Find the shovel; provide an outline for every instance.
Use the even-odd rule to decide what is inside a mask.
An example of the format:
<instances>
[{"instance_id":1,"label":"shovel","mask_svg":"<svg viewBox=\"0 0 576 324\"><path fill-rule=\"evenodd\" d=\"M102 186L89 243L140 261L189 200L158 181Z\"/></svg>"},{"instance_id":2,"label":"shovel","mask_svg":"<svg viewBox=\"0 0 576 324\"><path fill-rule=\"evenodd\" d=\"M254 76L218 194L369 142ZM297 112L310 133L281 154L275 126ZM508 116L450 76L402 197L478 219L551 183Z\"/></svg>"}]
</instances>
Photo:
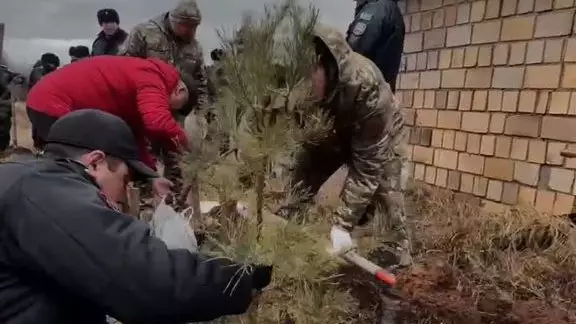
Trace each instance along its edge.
<instances>
[{"instance_id":1,"label":"shovel","mask_svg":"<svg viewBox=\"0 0 576 324\"><path fill-rule=\"evenodd\" d=\"M376 277L377 280L391 287L395 286L397 281L395 276L381 267L361 256L355 251L355 245L353 244L351 236L349 232L337 226L333 226L331 232L332 248L330 252L341 257L345 260L355 265Z\"/></svg>"}]
</instances>

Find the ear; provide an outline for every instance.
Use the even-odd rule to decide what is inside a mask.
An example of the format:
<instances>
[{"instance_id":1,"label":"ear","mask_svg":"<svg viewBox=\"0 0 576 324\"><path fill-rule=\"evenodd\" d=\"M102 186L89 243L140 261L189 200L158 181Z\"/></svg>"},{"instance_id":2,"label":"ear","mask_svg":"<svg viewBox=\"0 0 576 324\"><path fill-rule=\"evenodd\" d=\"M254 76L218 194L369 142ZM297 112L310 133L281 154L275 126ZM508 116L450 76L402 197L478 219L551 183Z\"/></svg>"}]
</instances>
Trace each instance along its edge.
<instances>
[{"instance_id":1,"label":"ear","mask_svg":"<svg viewBox=\"0 0 576 324\"><path fill-rule=\"evenodd\" d=\"M86 167L90 169L94 169L100 164L106 160L106 154L103 152L99 150L95 150L86 154L82 157L82 161L86 166Z\"/></svg>"}]
</instances>

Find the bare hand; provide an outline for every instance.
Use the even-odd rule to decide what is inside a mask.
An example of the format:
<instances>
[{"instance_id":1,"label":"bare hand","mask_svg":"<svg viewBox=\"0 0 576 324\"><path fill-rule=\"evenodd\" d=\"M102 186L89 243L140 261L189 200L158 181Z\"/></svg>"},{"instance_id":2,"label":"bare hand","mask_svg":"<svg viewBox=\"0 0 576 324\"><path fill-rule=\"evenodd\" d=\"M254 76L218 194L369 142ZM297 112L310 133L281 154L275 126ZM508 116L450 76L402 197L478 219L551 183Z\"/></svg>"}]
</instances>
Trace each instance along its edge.
<instances>
[{"instance_id":1,"label":"bare hand","mask_svg":"<svg viewBox=\"0 0 576 324\"><path fill-rule=\"evenodd\" d=\"M171 190L174 185L170 180L169 180L165 178L161 177L159 178L155 178L153 181L153 187L155 195L162 197L166 196Z\"/></svg>"}]
</instances>

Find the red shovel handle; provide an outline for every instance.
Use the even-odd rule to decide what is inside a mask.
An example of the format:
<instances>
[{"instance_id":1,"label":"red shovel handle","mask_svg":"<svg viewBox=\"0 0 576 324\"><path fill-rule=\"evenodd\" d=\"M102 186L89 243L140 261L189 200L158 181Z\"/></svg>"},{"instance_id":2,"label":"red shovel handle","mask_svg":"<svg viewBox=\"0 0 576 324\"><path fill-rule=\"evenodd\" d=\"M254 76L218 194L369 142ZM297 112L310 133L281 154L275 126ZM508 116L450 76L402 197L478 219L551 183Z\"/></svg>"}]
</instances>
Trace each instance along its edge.
<instances>
[{"instance_id":1,"label":"red shovel handle","mask_svg":"<svg viewBox=\"0 0 576 324\"><path fill-rule=\"evenodd\" d=\"M388 272L383 270L378 270L375 275L378 280L392 287L394 287L396 285L397 281L396 277L392 274Z\"/></svg>"}]
</instances>

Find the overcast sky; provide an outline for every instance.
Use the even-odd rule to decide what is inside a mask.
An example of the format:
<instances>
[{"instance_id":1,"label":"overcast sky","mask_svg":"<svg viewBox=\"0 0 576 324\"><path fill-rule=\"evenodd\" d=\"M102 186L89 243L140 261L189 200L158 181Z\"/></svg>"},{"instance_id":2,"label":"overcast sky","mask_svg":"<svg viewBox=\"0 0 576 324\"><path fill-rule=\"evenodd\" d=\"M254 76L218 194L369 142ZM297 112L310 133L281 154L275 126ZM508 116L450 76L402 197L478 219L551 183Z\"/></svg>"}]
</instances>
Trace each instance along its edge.
<instances>
[{"instance_id":1,"label":"overcast sky","mask_svg":"<svg viewBox=\"0 0 576 324\"><path fill-rule=\"evenodd\" d=\"M116 9L119 13L122 27L128 31L135 25L171 9L177 0L0 0L0 21L6 24L4 51L11 65L19 70L33 63L44 52L52 51L59 55L64 64L70 60L67 54L70 45L90 45L99 30L95 13L100 9L108 7ZM223 27L232 28L239 24L242 12L249 10L260 10L264 4L276 2L272 0L197 0L203 16L203 20L198 32L198 37L206 53L219 45L215 30ZM315 6L320 9L322 21L332 25L344 31L353 16L354 0L312 0Z\"/></svg>"}]
</instances>

